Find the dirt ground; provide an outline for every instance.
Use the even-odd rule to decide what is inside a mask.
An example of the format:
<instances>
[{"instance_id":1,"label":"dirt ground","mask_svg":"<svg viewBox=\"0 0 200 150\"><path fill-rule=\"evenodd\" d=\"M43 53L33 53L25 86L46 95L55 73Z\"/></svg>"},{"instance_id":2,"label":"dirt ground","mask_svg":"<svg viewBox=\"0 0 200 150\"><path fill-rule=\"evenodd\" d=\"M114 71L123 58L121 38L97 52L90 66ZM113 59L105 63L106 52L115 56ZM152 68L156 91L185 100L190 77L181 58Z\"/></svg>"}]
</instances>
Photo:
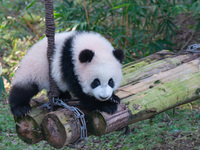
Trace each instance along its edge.
<instances>
[{"instance_id":1,"label":"dirt ground","mask_svg":"<svg viewBox=\"0 0 200 150\"><path fill-rule=\"evenodd\" d=\"M173 49L176 50L185 50L189 45L196 44L200 44L200 28L196 31L195 32L195 28L198 23L198 22L192 15L185 14L181 14L183 15L178 15L176 20L176 25L178 26L179 30L175 32L177 36L172 38L174 43L177 43L177 46L174 46Z\"/></svg>"}]
</instances>

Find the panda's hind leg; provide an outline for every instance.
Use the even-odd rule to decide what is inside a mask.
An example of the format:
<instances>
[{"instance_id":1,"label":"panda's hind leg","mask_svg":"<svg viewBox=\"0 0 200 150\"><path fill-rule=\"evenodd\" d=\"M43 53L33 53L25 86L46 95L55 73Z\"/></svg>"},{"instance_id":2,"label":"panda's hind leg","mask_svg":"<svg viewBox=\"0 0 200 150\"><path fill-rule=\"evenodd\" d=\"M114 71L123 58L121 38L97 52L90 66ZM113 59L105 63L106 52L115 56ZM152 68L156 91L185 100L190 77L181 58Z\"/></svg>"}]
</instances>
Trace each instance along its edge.
<instances>
[{"instance_id":1,"label":"panda's hind leg","mask_svg":"<svg viewBox=\"0 0 200 150\"><path fill-rule=\"evenodd\" d=\"M28 84L22 86L22 85L15 84L11 89L9 97L9 102L11 111L13 115L20 117L25 116L31 109L31 107L29 103L32 97L36 95L39 91L38 86L34 83Z\"/></svg>"}]
</instances>

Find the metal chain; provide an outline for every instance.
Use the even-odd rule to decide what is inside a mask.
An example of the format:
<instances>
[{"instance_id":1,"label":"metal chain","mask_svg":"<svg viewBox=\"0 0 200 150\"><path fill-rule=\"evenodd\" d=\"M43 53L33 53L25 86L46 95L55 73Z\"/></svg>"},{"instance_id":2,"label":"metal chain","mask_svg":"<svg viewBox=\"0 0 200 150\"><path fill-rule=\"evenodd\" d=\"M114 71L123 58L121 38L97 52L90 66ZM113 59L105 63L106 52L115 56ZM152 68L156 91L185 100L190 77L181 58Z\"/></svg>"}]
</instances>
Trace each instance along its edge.
<instances>
[{"instance_id":1,"label":"metal chain","mask_svg":"<svg viewBox=\"0 0 200 150\"><path fill-rule=\"evenodd\" d=\"M75 107L67 105L66 103L61 100L57 98L53 98L53 102L55 106L60 106L69 110L73 112L75 117L79 123L81 131L81 135L80 137L74 144L75 147L84 145L88 140L87 135L87 129L85 120L84 115L84 113L79 109ZM51 103L49 102L44 104L40 107L45 108L47 108L49 111L51 108Z\"/></svg>"},{"instance_id":2,"label":"metal chain","mask_svg":"<svg viewBox=\"0 0 200 150\"><path fill-rule=\"evenodd\" d=\"M45 103L39 107L43 108L47 108L49 111L51 108L51 103L49 101L48 103Z\"/></svg>"}]
</instances>

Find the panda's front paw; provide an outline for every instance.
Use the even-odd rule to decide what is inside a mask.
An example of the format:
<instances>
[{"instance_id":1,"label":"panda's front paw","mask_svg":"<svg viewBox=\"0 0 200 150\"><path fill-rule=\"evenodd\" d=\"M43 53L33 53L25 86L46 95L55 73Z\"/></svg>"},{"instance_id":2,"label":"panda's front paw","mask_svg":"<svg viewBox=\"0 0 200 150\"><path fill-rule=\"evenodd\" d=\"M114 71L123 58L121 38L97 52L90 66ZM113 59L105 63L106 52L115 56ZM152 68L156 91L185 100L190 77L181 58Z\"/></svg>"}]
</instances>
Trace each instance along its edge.
<instances>
[{"instance_id":1,"label":"panda's front paw","mask_svg":"<svg viewBox=\"0 0 200 150\"><path fill-rule=\"evenodd\" d=\"M18 117L22 117L26 115L30 112L31 108L29 104L25 105L22 106L20 105L11 106L11 110L12 114Z\"/></svg>"},{"instance_id":2,"label":"panda's front paw","mask_svg":"<svg viewBox=\"0 0 200 150\"><path fill-rule=\"evenodd\" d=\"M105 112L109 114L113 114L117 111L117 107L118 107L116 103L108 103L105 105L103 105L97 109L104 112Z\"/></svg>"},{"instance_id":3,"label":"panda's front paw","mask_svg":"<svg viewBox=\"0 0 200 150\"><path fill-rule=\"evenodd\" d=\"M111 98L109 100L114 103L119 104L120 104L120 98L114 94L113 94Z\"/></svg>"}]
</instances>

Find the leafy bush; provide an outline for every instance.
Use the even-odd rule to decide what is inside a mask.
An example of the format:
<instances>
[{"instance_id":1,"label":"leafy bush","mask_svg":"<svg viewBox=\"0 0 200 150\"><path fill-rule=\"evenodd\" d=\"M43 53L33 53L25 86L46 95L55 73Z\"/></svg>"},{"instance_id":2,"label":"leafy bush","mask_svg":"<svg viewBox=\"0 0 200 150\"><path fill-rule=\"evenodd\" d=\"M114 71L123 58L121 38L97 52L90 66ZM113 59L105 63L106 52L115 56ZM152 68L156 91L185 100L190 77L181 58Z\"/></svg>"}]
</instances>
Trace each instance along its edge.
<instances>
[{"instance_id":1,"label":"leafy bush","mask_svg":"<svg viewBox=\"0 0 200 150\"><path fill-rule=\"evenodd\" d=\"M1 1L0 2L0 23L1 21L0 32L1 36L0 39L1 49L5 50L3 51L8 55L13 51L11 50L16 50L19 39L22 41L28 37L32 37L31 43L32 41L33 43L32 44L38 40L41 35L41 31L44 31L44 14L40 12L44 11L44 7L42 3L40 2L36 2L36 0L30 3L28 0L17 0L13 1L9 0L3 0ZM43 22L43 25L39 23ZM35 40L34 37L38 37ZM22 49L17 49L20 50Z\"/></svg>"},{"instance_id":2,"label":"leafy bush","mask_svg":"<svg viewBox=\"0 0 200 150\"><path fill-rule=\"evenodd\" d=\"M197 20L199 13L199 7L200 2L194 0L188 1L181 1L177 2L176 0L168 1L170 0L149 0L151 1L143 0L136 1L130 0L105 0L101 1L83 0L64 0L62 1L57 1L55 4L55 18L58 30L62 31L65 30L90 30L102 33L117 47L122 47L126 52L126 62L130 61L136 58L145 56L153 53L160 50L165 49L171 49L177 43L173 43L171 38L172 36L176 37L176 31L179 29L175 23L176 16L182 13L192 13ZM199 29L200 23L195 27Z\"/></svg>"},{"instance_id":3,"label":"leafy bush","mask_svg":"<svg viewBox=\"0 0 200 150\"><path fill-rule=\"evenodd\" d=\"M199 12L200 8L200 2L196 0L181 1L171 0L140 0L136 1L130 0L98 0L94 1L90 0L54 0L54 12L57 31L82 30L90 30L99 32L107 37L112 42L115 47L120 47L126 51L126 63L137 58L143 57L163 49L170 49L177 44L173 42L172 37L176 37L176 32L179 28L176 18L179 14L187 13L193 16L198 23L195 27L196 32L200 26ZM19 1L11 1L0 1L0 20L2 23L0 30L2 36L0 39L0 44L6 49L15 49L19 38L23 39L30 35L35 38L29 41L36 42L44 33L45 28L44 17L44 3L35 0L31 2L27 0ZM10 30L9 34L6 30Z\"/></svg>"}]
</instances>

